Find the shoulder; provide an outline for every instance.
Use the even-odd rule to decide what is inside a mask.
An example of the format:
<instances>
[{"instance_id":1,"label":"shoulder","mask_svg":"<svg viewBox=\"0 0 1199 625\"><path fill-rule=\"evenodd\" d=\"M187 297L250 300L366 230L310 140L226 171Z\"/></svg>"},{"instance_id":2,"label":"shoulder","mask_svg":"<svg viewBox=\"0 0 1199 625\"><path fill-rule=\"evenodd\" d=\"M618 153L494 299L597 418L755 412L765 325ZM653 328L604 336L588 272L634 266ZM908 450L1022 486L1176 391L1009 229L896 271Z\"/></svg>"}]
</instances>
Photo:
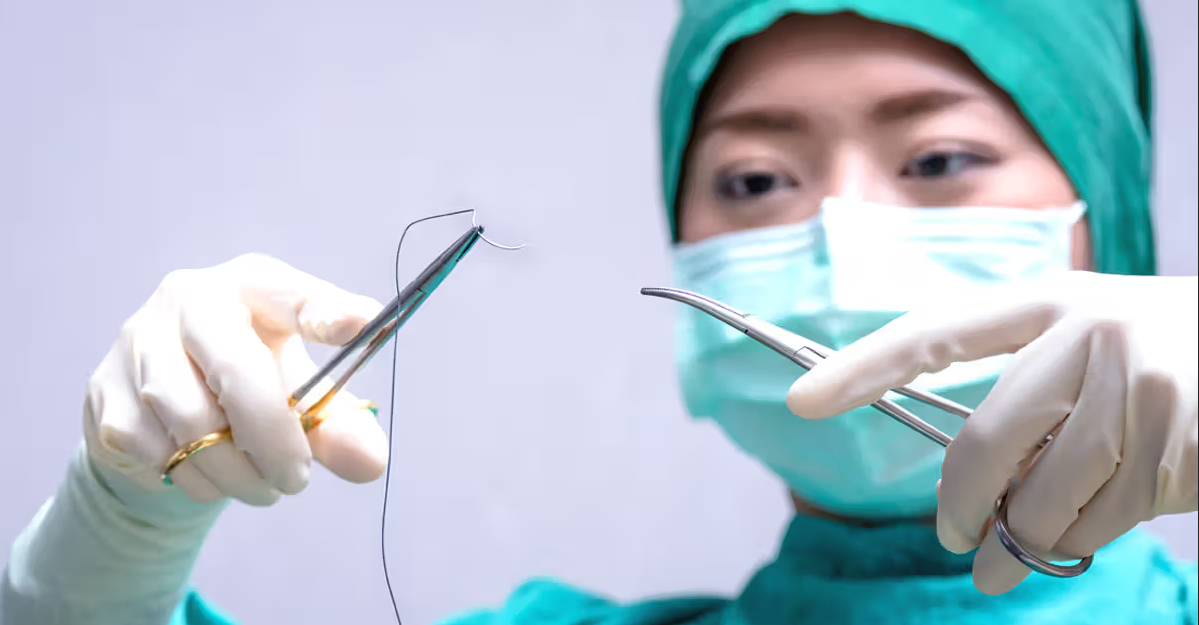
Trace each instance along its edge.
<instances>
[{"instance_id":1,"label":"shoulder","mask_svg":"<svg viewBox=\"0 0 1199 625\"><path fill-rule=\"evenodd\" d=\"M723 599L704 597L688 597L623 604L554 580L535 579L519 587L499 609L473 611L442 621L440 625L608 625L675 625L713 622L727 602Z\"/></svg>"},{"instance_id":2,"label":"shoulder","mask_svg":"<svg viewBox=\"0 0 1199 625\"><path fill-rule=\"evenodd\" d=\"M554 580L537 579L526 583L517 589L499 609L466 612L441 621L440 625L703 625L718 622L727 600L713 597L684 597L623 604ZM169 625L238 625L235 621L204 600L198 593L191 591L178 607Z\"/></svg>"}]
</instances>

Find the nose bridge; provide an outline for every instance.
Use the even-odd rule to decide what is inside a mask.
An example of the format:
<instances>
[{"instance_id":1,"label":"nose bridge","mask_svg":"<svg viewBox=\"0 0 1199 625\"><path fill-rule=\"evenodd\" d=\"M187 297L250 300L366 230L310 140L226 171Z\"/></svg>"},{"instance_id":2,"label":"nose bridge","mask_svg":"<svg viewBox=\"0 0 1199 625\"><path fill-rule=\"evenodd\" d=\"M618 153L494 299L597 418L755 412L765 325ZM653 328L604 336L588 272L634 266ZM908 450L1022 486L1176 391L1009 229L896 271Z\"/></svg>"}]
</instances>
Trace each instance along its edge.
<instances>
[{"instance_id":1,"label":"nose bridge","mask_svg":"<svg viewBox=\"0 0 1199 625\"><path fill-rule=\"evenodd\" d=\"M845 142L834 149L830 155L832 160L828 169L828 178L824 195L854 200L888 204L901 204L901 194L896 187L897 175L892 175L885 163L881 163L866 149L851 142Z\"/></svg>"}]
</instances>

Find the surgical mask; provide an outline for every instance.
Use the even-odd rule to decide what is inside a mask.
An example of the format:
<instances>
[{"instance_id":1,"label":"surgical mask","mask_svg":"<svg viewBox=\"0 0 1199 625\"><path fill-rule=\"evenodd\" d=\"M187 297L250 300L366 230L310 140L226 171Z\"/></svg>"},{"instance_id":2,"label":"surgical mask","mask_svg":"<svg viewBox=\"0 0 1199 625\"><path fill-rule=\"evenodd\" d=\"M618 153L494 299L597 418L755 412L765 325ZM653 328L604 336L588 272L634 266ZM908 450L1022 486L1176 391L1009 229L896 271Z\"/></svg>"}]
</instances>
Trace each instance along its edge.
<instances>
[{"instance_id":1,"label":"surgical mask","mask_svg":"<svg viewBox=\"0 0 1199 625\"><path fill-rule=\"evenodd\" d=\"M993 285L1025 282L1070 269L1072 228L1085 212L1084 204L1039 210L995 207L919 208L876 205L828 197L817 216L799 224L737 232L675 247L674 261L677 286L710 296L832 349L841 349L915 307L954 306L956 300ZM676 353L684 398L692 416L714 419L736 445L765 464L805 500L829 511L859 517L908 517L932 512L944 449L868 406L827 420L807 421L791 414L784 403L787 390L803 370L743 334L689 307L678 307ZM957 365L917 379L917 384L964 405L976 407L989 392L1008 357L1000 356ZM946 433L956 435L962 420L900 396L896 401Z\"/></svg>"}]
</instances>

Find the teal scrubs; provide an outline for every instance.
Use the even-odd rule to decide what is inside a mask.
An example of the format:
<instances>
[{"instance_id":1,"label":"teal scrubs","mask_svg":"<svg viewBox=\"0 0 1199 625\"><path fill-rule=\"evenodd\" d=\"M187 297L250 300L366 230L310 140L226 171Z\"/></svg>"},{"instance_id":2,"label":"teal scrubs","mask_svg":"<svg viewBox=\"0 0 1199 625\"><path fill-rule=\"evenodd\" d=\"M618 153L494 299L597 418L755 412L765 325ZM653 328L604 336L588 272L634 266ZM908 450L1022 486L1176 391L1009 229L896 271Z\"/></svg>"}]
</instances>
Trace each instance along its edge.
<instances>
[{"instance_id":1,"label":"teal scrubs","mask_svg":"<svg viewBox=\"0 0 1199 625\"><path fill-rule=\"evenodd\" d=\"M520 588L500 608L465 613L441 622L445 625L881 625L901 624L1008 625L1199 625L1199 571L1194 563L1179 563L1149 534L1135 530L1098 552L1092 569L1076 579L1060 580L1034 574L1009 594L992 597L975 590L970 575L972 555L952 555L938 544L933 527L911 524L872 528L853 527L812 517L795 517L773 562L759 570L735 599L712 596L670 597L624 605L552 580L531 581ZM234 625L193 592L180 606L172 625Z\"/></svg>"}]
</instances>

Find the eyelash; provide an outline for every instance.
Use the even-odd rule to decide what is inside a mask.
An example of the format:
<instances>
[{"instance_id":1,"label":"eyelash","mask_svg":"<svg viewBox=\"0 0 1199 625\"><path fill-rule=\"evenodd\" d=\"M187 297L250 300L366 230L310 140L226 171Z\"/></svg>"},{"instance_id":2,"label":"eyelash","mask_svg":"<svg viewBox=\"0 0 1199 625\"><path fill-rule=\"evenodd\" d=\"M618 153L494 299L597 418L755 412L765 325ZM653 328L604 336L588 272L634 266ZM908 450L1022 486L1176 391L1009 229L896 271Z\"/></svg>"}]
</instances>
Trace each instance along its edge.
<instances>
[{"instance_id":1,"label":"eyelash","mask_svg":"<svg viewBox=\"0 0 1199 625\"><path fill-rule=\"evenodd\" d=\"M740 171L724 172L717 175L714 190L717 197L723 201L732 202L742 202L760 199L774 192L787 188L795 188L800 185L794 178L780 172L764 170L744 170Z\"/></svg>"},{"instance_id":2,"label":"eyelash","mask_svg":"<svg viewBox=\"0 0 1199 625\"><path fill-rule=\"evenodd\" d=\"M786 174L763 168L759 169L736 169L720 173L715 177L714 192L721 201L736 203L759 200L784 189L800 187L798 181ZM901 177L929 180L944 179L960 175L975 167L993 164L995 160L991 157L971 151L944 149L925 152L914 157L905 164L900 172ZM922 167L930 167L935 171L921 171Z\"/></svg>"},{"instance_id":3,"label":"eyelash","mask_svg":"<svg viewBox=\"0 0 1199 625\"><path fill-rule=\"evenodd\" d=\"M974 152L949 150L933 150L916 156L906 163L900 173L901 176L928 179L940 179L959 175L974 167L992 164L994 159ZM921 173L918 169L923 165L929 165L931 162L940 171Z\"/></svg>"}]
</instances>

